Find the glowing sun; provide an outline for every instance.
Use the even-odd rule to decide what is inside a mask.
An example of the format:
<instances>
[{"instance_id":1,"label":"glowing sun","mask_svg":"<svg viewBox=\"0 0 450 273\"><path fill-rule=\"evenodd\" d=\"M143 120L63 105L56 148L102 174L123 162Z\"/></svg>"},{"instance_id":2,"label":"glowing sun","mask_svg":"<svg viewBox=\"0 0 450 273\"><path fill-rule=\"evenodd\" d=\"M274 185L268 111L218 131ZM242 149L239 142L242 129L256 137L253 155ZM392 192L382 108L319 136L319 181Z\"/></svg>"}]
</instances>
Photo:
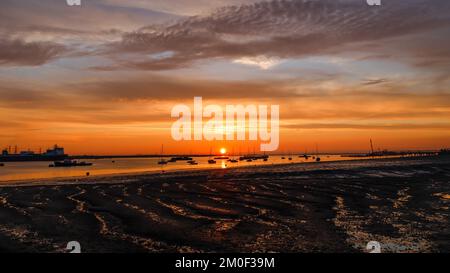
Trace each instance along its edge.
<instances>
[{"instance_id":1,"label":"glowing sun","mask_svg":"<svg viewBox=\"0 0 450 273\"><path fill-rule=\"evenodd\" d=\"M221 147L220 152L222 155L226 154L227 151L226 148L222 148Z\"/></svg>"}]
</instances>

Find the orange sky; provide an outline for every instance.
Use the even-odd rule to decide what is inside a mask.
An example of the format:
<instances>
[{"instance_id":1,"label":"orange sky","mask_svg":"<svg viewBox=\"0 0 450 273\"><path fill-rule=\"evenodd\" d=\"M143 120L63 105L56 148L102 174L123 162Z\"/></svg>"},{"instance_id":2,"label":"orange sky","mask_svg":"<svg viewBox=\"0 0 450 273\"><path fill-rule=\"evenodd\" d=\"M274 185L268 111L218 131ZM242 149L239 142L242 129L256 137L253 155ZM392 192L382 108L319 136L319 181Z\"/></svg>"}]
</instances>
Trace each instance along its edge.
<instances>
[{"instance_id":1,"label":"orange sky","mask_svg":"<svg viewBox=\"0 0 450 273\"><path fill-rule=\"evenodd\" d=\"M16 0L3 3L0 12L0 148L14 146L37 151L59 143L70 154L146 154L159 153L161 144L165 144L165 153L208 153L211 147L216 152L222 147L241 152L253 151L257 143L240 142L172 141L170 129L175 119L170 117L171 108L180 102L191 106L194 96L202 96L205 104L255 104L280 105L280 153L314 151L317 143L320 152L367 152L372 138L376 149L405 150L431 150L450 147L450 2L434 0L409 2L397 0L390 1L375 10L359 0L334 1L316 1L314 7L301 1L278 1L255 4L259 0L205 1L132 1L92 0L78 10L50 0L36 1ZM239 10L228 5L243 5ZM399 16L405 24L397 24Z\"/></svg>"}]
</instances>

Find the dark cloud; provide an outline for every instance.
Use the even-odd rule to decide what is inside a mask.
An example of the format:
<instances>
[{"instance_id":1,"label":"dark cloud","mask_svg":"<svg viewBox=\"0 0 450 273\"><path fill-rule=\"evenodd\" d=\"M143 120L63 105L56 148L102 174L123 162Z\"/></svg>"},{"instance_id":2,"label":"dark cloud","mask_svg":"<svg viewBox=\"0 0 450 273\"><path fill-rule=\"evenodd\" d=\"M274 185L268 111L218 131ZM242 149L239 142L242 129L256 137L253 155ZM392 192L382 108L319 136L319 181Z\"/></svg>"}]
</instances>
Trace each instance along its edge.
<instances>
[{"instance_id":1,"label":"dark cloud","mask_svg":"<svg viewBox=\"0 0 450 273\"><path fill-rule=\"evenodd\" d=\"M143 25L159 23L180 18L180 16L131 6L109 4L108 1L101 0L83 1L83 8L69 7L64 0L42 0L38 1L20 0L2 0L0 10L0 65L29 66L38 66L61 56L64 51L69 49L75 53L67 57L90 56L96 51L99 44L119 38L123 32L138 28ZM45 37L45 41L39 41L40 37Z\"/></svg>"},{"instance_id":2,"label":"dark cloud","mask_svg":"<svg viewBox=\"0 0 450 273\"><path fill-rule=\"evenodd\" d=\"M163 12L159 12L146 8L133 7L129 0L126 4L119 5L103 0L90 0L82 1L82 8L70 7L67 5L65 0L42 0L38 1L22 0L2 0L0 12L0 32L12 33L17 32L21 32L25 33L36 32L51 34L75 35L85 33L90 33L119 28L122 30L130 30L148 24L152 24L164 22L168 20L176 19L182 17L176 15Z\"/></svg>"},{"instance_id":3,"label":"dark cloud","mask_svg":"<svg viewBox=\"0 0 450 273\"><path fill-rule=\"evenodd\" d=\"M124 35L121 42L110 45L108 52L112 57L125 53L134 53L143 57L138 61L131 59L123 60L118 67L122 67L149 70L163 70L189 65L194 61L218 58L234 58L264 55L284 58L318 54L337 53L344 51L347 45L360 44L447 27L450 25L450 2L438 0L415 0L409 1L397 0L385 1L381 7L368 7L365 1L355 0L289 0L262 2L250 5L225 7L208 16L187 18L171 25L162 27L150 26ZM153 54L170 50L174 55L163 60L147 58L145 54ZM370 51L370 48L358 48L363 51Z\"/></svg>"},{"instance_id":4,"label":"dark cloud","mask_svg":"<svg viewBox=\"0 0 450 273\"><path fill-rule=\"evenodd\" d=\"M370 86L371 85L377 85L389 82L389 80L388 79L384 79L380 78L381 79L367 79L363 81L362 85Z\"/></svg>"},{"instance_id":5,"label":"dark cloud","mask_svg":"<svg viewBox=\"0 0 450 273\"><path fill-rule=\"evenodd\" d=\"M122 69L153 70L166 70L189 67L194 61L264 56L282 58L297 58L306 56L326 54L337 54L347 51L373 52L372 56L384 56L388 58L409 58L413 55L417 57L413 62L418 66L447 66L450 59L448 48L449 35L422 36L417 44L403 37L432 32L438 29L450 30L450 2L439 0L386 0L381 7L370 7L362 0L277 0L237 6L223 7L208 15L202 16L182 17L135 6L118 5L110 1L89 1L83 9L69 9L63 1L49 0L33 2L22 0L5 0L0 11L0 33L12 37L23 37L34 34L50 35L53 42L26 42L22 40L0 39L0 64L27 65L40 65L61 55L65 44L81 56L100 54L108 56L113 60L113 64L104 66L94 65L92 69L98 71L108 71ZM152 55L171 50L173 55L154 59ZM385 41L402 37L398 42L386 48ZM121 41L99 46L104 41L114 40L121 36ZM167 25L166 20L178 20Z\"/></svg>"},{"instance_id":6,"label":"dark cloud","mask_svg":"<svg viewBox=\"0 0 450 273\"><path fill-rule=\"evenodd\" d=\"M56 58L66 52L68 50L63 46L59 44L48 42L26 42L22 40L18 39L11 40L6 38L0 38L0 65L15 65L36 66L44 64Z\"/></svg>"}]
</instances>

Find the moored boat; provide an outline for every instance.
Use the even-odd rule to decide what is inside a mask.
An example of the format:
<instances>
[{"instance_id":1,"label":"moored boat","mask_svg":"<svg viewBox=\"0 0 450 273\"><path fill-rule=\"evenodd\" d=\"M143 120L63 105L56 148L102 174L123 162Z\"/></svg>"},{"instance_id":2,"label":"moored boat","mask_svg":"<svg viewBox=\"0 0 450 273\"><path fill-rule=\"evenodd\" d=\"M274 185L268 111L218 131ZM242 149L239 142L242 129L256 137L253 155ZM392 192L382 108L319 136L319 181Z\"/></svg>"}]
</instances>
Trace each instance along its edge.
<instances>
[{"instance_id":1,"label":"moored boat","mask_svg":"<svg viewBox=\"0 0 450 273\"><path fill-rule=\"evenodd\" d=\"M158 165L167 165L169 161L168 161L164 159L163 158L164 150L164 146L162 143L161 148L161 157L159 161L158 160Z\"/></svg>"},{"instance_id":2,"label":"moored boat","mask_svg":"<svg viewBox=\"0 0 450 273\"><path fill-rule=\"evenodd\" d=\"M56 161L52 164L49 165L49 167L70 167L87 166L92 166L93 164L94 163L83 162L85 161L79 162L75 160L65 160L63 161Z\"/></svg>"},{"instance_id":3,"label":"moored boat","mask_svg":"<svg viewBox=\"0 0 450 273\"><path fill-rule=\"evenodd\" d=\"M193 165L199 165L197 164L199 163L194 160L191 160L187 161L188 164Z\"/></svg>"}]
</instances>

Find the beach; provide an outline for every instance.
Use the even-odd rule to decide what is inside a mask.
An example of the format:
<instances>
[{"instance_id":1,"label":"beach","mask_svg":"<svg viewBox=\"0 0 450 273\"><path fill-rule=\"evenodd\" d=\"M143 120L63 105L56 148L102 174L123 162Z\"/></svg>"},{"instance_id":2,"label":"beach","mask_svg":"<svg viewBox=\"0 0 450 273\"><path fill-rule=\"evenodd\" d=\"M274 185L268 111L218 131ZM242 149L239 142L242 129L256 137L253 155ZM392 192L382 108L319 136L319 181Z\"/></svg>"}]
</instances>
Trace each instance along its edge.
<instances>
[{"instance_id":1,"label":"beach","mask_svg":"<svg viewBox=\"0 0 450 273\"><path fill-rule=\"evenodd\" d=\"M379 241L383 252L450 252L450 158L424 157L313 163L273 165L227 169L199 170L144 174L127 174L79 178L70 178L35 181L20 181L0 184L0 252L67 252L66 245L69 241L79 241L83 252L148 252L152 253L269 252L365 252L368 241Z\"/></svg>"}]
</instances>

